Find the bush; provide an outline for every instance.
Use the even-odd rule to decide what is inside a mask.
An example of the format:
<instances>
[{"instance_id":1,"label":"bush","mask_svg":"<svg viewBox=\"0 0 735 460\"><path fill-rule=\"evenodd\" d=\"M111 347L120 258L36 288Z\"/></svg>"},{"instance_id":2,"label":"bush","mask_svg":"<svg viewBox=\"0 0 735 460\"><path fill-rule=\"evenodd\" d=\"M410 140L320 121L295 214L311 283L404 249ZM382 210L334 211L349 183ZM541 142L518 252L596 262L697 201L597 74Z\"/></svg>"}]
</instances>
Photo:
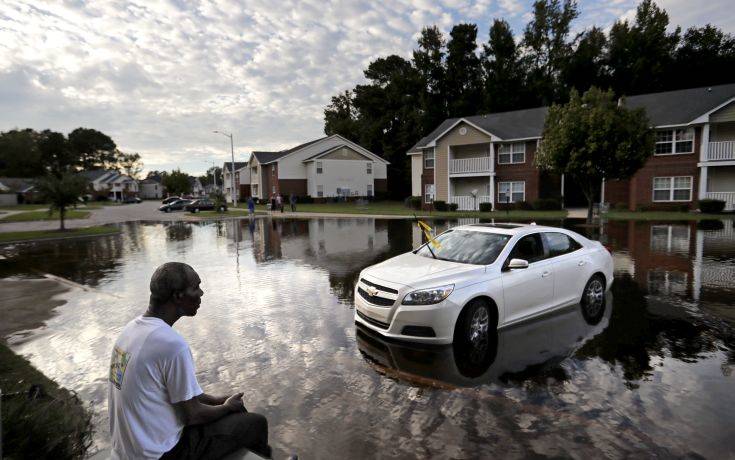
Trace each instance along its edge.
<instances>
[{"instance_id":1,"label":"bush","mask_svg":"<svg viewBox=\"0 0 735 460\"><path fill-rule=\"evenodd\" d=\"M613 204L613 209L617 211L627 211L629 208L627 203L623 202L617 202Z\"/></svg>"},{"instance_id":2,"label":"bush","mask_svg":"<svg viewBox=\"0 0 735 460\"><path fill-rule=\"evenodd\" d=\"M722 213L726 204L724 200L708 199L703 199L699 201L699 208L702 213Z\"/></svg>"},{"instance_id":3,"label":"bush","mask_svg":"<svg viewBox=\"0 0 735 460\"><path fill-rule=\"evenodd\" d=\"M482 212L491 212L492 210L492 203L487 202L483 202L479 204L479 211Z\"/></svg>"},{"instance_id":4,"label":"bush","mask_svg":"<svg viewBox=\"0 0 735 460\"><path fill-rule=\"evenodd\" d=\"M448 206L450 211L454 211L453 212L458 210L458 204L456 203L449 203L449 205Z\"/></svg>"},{"instance_id":5,"label":"bush","mask_svg":"<svg viewBox=\"0 0 735 460\"><path fill-rule=\"evenodd\" d=\"M435 210L441 212L447 211L448 209L447 203L444 201L434 201L433 204Z\"/></svg>"},{"instance_id":6,"label":"bush","mask_svg":"<svg viewBox=\"0 0 735 460\"><path fill-rule=\"evenodd\" d=\"M297 196L296 199L297 203L302 204L310 204L314 203L314 198L310 196Z\"/></svg>"},{"instance_id":7,"label":"bush","mask_svg":"<svg viewBox=\"0 0 735 460\"><path fill-rule=\"evenodd\" d=\"M517 210L532 210L534 209L532 205L529 202L525 201L519 201L521 202L516 202L513 207Z\"/></svg>"},{"instance_id":8,"label":"bush","mask_svg":"<svg viewBox=\"0 0 735 460\"><path fill-rule=\"evenodd\" d=\"M538 210L557 210L561 209L561 203L559 199L553 198L541 198L533 201L533 209Z\"/></svg>"},{"instance_id":9,"label":"bush","mask_svg":"<svg viewBox=\"0 0 735 460\"><path fill-rule=\"evenodd\" d=\"M412 196L407 198L406 197L405 203L406 207L416 210L420 210L422 206L422 197L418 196Z\"/></svg>"}]
</instances>

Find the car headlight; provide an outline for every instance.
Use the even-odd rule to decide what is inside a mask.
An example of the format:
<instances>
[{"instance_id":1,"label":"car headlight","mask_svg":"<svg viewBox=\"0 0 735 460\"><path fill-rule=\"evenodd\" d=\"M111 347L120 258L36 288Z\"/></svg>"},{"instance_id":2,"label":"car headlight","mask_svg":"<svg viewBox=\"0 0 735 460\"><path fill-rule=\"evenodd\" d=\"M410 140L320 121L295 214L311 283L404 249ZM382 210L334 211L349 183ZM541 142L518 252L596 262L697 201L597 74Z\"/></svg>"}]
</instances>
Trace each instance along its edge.
<instances>
[{"instance_id":1,"label":"car headlight","mask_svg":"<svg viewBox=\"0 0 735 460\"><path fill-rule=\"evenodd\" d=\"M403 305L427 305L439 303L448 297L453 292L454 284L442 286L428 289L424 289L410 292L404 298L402 302Z\"/></svg>"}]
</instances>

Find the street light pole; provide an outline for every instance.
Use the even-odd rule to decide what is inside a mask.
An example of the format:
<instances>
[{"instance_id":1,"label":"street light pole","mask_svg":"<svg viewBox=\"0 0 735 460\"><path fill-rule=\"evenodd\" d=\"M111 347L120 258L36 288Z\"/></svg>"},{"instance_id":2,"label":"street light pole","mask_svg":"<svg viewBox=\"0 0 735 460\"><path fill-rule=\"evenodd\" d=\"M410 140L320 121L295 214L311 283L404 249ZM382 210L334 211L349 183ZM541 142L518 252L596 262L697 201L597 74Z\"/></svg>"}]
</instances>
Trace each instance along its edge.
<instances>
[{"instance_id":1,"label":"street light pole","mask_svg":"<svg viewBox=\"0 0 735 460\"><path fill-rule=\"evenodd\" d=\"M216 165L215 161L212 161L213 165L212 171L213 173L213 177L215 192L218 188L217 184L216 171Z\"/></svg>"},{"instance_id":2,"label":"street light pole","mask_svg":"<svg viewBox=\"0 0 735 460\"><path fill-rule=\"evenodd\" d=\"M226 133L214 130L214 133L218 133L223 135L229 137L231 142L231 157L232 161L231 166L231 189L233 206L237 208L237 197L235 187L235 171L234 152L234 148L233 135L230 133Z\"/></svg>"}]
</instances>

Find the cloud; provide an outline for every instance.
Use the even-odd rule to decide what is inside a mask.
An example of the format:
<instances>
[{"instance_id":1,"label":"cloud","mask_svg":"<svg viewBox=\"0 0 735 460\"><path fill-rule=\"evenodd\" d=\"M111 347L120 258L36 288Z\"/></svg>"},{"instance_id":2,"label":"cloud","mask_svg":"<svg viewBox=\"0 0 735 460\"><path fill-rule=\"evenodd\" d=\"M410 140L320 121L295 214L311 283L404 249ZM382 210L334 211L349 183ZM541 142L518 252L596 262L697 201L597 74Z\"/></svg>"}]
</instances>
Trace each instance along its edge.
<instances>
[{"instance_id":1,"label":"cloud","mask_svg":"<svg viewBox=\"0 0 735 460\"><path fill-rule=\"evenodd\" d=\"M363 0L284 0L276 8L270 0L202 0L198 2L135 0L41 2L30 0L4 0L0 5L0 131L16 127L48 128L67 132L79 126L93 127L111 135L123 150L140 152L148 169L180 166L192 173L203 172L213 161L222 162L230 154L226 140L211 133L215 129L233 132L238 153L242 157L254 149L284 148L323 135L323 110L333 95L363 81L363 69L375 58L393 53L408 58L422 27L435 24L447 34L455 22L477 22L480 42L485 41L492 18L505 17L517 33L525 26L524 15L531 11L531 0L402 0L394 2L370 2ZM686 25L709 20L731 31L735 20L723 0L693 9L681 0L662 0L662 6L671 9L672 19ZM607 25L636 4L631 0L617 0L613 2L583 2L580 22Z\"/></svg>"}]
</instances>

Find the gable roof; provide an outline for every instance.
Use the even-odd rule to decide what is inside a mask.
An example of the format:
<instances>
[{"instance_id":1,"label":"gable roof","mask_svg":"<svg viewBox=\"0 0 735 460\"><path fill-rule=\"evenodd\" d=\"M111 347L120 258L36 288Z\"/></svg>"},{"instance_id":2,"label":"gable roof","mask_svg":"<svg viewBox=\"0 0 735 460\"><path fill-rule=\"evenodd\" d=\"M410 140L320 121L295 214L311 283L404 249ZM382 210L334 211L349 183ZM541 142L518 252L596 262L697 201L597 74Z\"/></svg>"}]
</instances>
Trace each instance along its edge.
<instances>
[{"instance_id":1,"label":"gable roof","mask_svg":"<svg viewBox=\"0 0 735 460\"><path fill-rule=\"evenodd\" d=\"M326 136L310 141L304 143L296 146L289 149L278 151L254 151L252 152L260 164L266 164L275 161L284 156L327 138L329 136Z\"/></svg>"},{"instance_id":2,"label":"gable roof","mask_svg":"<svg viewBox=\"0 0 735 460\"><path fill-rule=\"evenodd\" d=\"M247 166L249 162L235 162L234 165L236 171L237 171ZM225 162L224 166L228 172L232 170L232 162Z\"/></svg>"},{"instance_id":3,"label":"gable roof","mask_svg":"<svg viewBox=\"0 0 735 460\"><path fill-rule=\"evenodd\" d=\"M109 174L112 171L101 169L95 170L88 170L80 171L79 174L86 178L88 181L93 182Z\"/></svg>"},{"instance_id":4,"label":"gable roof","mask_svg":"<svg viewBox=\"0 0 735 460\"><path fill-rule=\"evenodd\" d=\"M644 108L653 126L685 125L693 122L699 117L711 111L731 99L735 98L735 83L716 86L695 88L630 96L625 98L626 106L632 108ZM421 148L429 147L435 140L460 121L466 121L505 140L536 138L541 136L548 107L538 107L536 108L458 118L451 118L444 121L439 126L409 149L409 153L420 152Z\"/></svg>"},{"instance_id":5,"label":"gable roof","mask_svg":"<svg viewBox=\"0 0 735 460\"><path fill-rule=\"evenodd\" d=\"M319 152L303 160L304 163L315 160L319 157L329 154L329 153L344 147L348 148L362 157L369 159L367 156L359 152L352 148L348 145L342 144L344 145L339 145L330 147Z\"/></svg>"},{"instance_id":6,"label":"gable roof","mask_svg":"<svg viewBox=\"0 0 735 460\"><path fill-rule=\"evenodd\" d=\"M35 184L33 183L33 179L24 178L20 178L0 177L0 192L4 192L25 193L30 191L35 188Z\"/></svg>"}]
</instances>

